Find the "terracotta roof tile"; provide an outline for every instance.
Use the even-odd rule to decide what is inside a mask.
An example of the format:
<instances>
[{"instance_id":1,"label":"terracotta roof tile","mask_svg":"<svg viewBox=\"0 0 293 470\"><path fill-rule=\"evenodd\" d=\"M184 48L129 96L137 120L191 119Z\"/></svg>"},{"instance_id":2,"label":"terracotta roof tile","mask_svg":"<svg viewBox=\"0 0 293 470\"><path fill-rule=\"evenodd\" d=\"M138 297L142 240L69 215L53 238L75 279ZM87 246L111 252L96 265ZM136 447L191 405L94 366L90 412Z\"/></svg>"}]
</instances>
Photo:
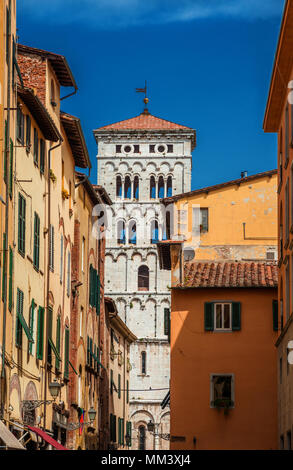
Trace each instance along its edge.
<instances>
[{"instance_id":1,"label":"terracotta roof tile","mask_svg":"<svg viewBox=\"0 0 293 470\"><path fill-rule=\"evenodd\" d=\"M233 287L277 287L278 283L278 270L277 265L273 263L257 262L207 262L197 262L185 263L184 270L184 282L176 286L181 288L224 287L230 288Z\"/></svg>"},{"instance_id":2,"label":"terracotta roof tile","mask_svg":"<svg viewBox=\"0 0 293 470\"><path fill-rule=\"evenodd\" d=\"M182 129L193 130L186 126L180 125L170 121L163 119L157 117L150 114L143 113L132 118L104 126L95 130L135 130L139 129L152 130L171 130Z\"/></svg>"}]
</instances>

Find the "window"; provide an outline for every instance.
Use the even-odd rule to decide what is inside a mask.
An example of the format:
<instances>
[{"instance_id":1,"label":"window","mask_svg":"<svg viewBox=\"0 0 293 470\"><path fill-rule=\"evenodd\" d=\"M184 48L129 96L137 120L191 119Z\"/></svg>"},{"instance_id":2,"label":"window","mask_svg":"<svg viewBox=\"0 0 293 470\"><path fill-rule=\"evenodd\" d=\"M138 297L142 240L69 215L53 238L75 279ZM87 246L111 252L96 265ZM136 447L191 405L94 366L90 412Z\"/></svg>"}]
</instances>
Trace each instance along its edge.
<instances>
[{"instance_id":1,"label":"window","mask_svg":"<svg viewBox=\"0 0 293 470\"><path fill-rule=\"evenodd\" d=\"M149 268L145 265L143 265L139 267L138 272L138 291L148 291L149 289Z\"/></svg>"},{"instance_id":2,"label":"window","mask_svg":"<svg viewBox=\"0 0 293 470\"><path fill-rule=\"evenodd\" d=\"M35 309L36 305L34 301L34 299L32 299L29 315L29 327L30 333L33 339L35 338ZM33 355L35 351L35 343L31 342L29 342L29 354Z\"/></svg>"},{"instance_id":3,"label":"window","mask_svg":"<svg viewBox=\"0 0 293 470\"><path fill-rule=\"evenodd\" d=\"M19 104L17 107L17 123L16 136L18 141L23 145L24 145L24 116L21 110L21 106Z\"/></svg>"},{"instance_id":4,"label":"window","mask_svg":"<svg viewBox=\"0 0 293 470\"><path fill-rule=\"evenodd\" d=\"M39 269L39 262L40 242L40 219L37 213L35 211L34 216L34 240L33 259L33 264L36 269Z\"/></svg>"},{"instance_id":5,"label":"window","mask_svg":"<svg viewBox=\"0 0 293 470\"><path fill-rule=\"evenodd\" d=\"M200 232L203 233L207 232L208 230L208 208L200 208Z\"/></svg>"},{"instance_id":6,"label":"window","mask_svg":"<svg viewBox=\"0 0 293 470\"><path fill-rule=\"evenodd\" d=\"M116 153L121 153L121 147L123 146L119 145L116 145Z\"/></svg>"},{"instance_id":7,"label":"window","mask_svg":"<svg viewBox=\"0 0 293 470\"><path fill-rule=\"evenodd\" d=\"M168 340L170 343L170 309L168 308L164 308L164 334L168 336Z\"/></svg>"},{"instance_id":8,"label":"window","mask_svg":"<svg viewBox=\"0 0 293 470\"><path fill-rule=\"evenodd\" d=\"M139 177L137 176L134 177L134 183L133 196L137 201L139 198Z\"/></svg>"},{"instance_id":9,"label":"window","mask_svg":"<svg viewBox=\"0 0 293 470\"><path fill-rule=\"evenodd\" d=\"M57 316L56 333L56 349L59 355L60 355L61 336L61 316L59 315ZM60 368L60 361L56 355L55 361L56 369L59 370Z\"/></svg>"},{"instance_id":10,"label":"window","mask_svg":"<svg viewBox=\"0 0 293 470\"><path fill-rule=\"evenodd\" d=\"M156 177L152 176L150 178L150 199L155 199L156 197L156 185L155 178Z\"/></svg>"},{"instance_id":11,"label":"window","mask_svg":"<svg viewBox=\"0 0 293 470\"><path fill-rule=\"evenodd\" d=\"M122 220L119 220L117 223L117 243L120 244L125 244L126 242L125 224L126 223Z\"/></svg>"},{"instance_id":12,"label":"window","mask_svg":"<svg viewBox=\"0 0 293 470\"><path fill-rule=\"evenodd\" d=\"M142 351L141 356L141 374L146 374L146 352L144 351Z\"/></svg>"},{"instance_id":13,"label":"window","mask_svg":"<svg viewBox=\"0 0 293 470\"><path fill-rule=\"evenodd\" d=\"M40 139L40 171L43 175L44 174L45 166L45 141L42 139Z\"/></svg>"},{"instance_id":14,"label":"window","mask_svg":"<svg viewBox=\"0 0 293 470\"><path fill-rule=\"evenodd\" d=\"M17 304L16 329L16 343L15 343L17 347L21 347L22 345L22 326L21 321L20 319L23 314L23 293L21 290L17 288Z\"/></svg>"},{"instance_id":15,"label":"window","mask_svg":"<svg viewBox=\"0 0 293 470\"><path fill-rule=\"evenodd\" d=\"M145 450L146 432L145 427L143 426L139 426L139 430L138 428L139 434L139 450Z\"/></svg>"},{"instance_id":16,"label":"window","mask_svg":"<svg viewBox=\"0 0 293 470\"><path fill-rule=\"evenodd\" d=\"M152 143L149 147L149 152L151 153L155 153L155 145L153 144Z\"/></svg>"},{"instance_id":17,"label":"window","mask_svg":"<svg viewBox=\"0 0 293 470\"><path fill-rule=\"evenodd\" d=\"M167 181L167 195L165 196L169 197L172 197L172 177L170 176L168 176Z\"/></svg>"},{"instance_id":18,"label":"window","mask_svg":"<svg viewBox=\"0 0 293 470\"><path fill-rule=\"evenodd\" d=\"M38 147L39 145L38 132L36 128L34 128L34 145L33 152L34 162L37 166L38 164L38 151L39 151Z\"/></svg>"},{"instance_id":19,"label":"window","mask_svg":"<svg viewBox=\"0 0 293 470\"><path fill-rule=\"evenodd\" d=\"M167 152L169 153L173 153L173 144L169 144L168 146L167 144Z\"/></svg>"},{"instance_id":20,"label":"window","mask_svg":"<svg viewBox=\"0 0 293 470\"><path fill-rule=\"evenodd\" d=\"M30 152L31 144L31 120L29 115L26 115L26 151L29 152Z\"/></svg>"},{"instance_id":21,"label":"window","mask_svg":"<svg viewBox=\"0 0 293 470\"><path fill-rule=\"evenodd\" d=\"M132 424L129 420L129 422L126 422L126 445L129 447L131 447L132 443Z\"/></svg>"},{"instance_id":22,"label":"window","mask_svg":"<svg viewBox=\"0 0 293 470\"><path fill-rule=\"evenodd\" d=\"M128 227L129 229L129 235L128 233L129 239L129 243L132 244L136 244L137 240L136 233L136 224L135 220L131 220L129 223Z\"/></svg>"},{"instance_id":23,"label":"window","mask_svg":"<svg viewBox=\"0 0 293 470\"><path fill-rule=\"evenodd\" d=\"M65 332L64 351L64 358L65 362L64 367L64 378L69 379L69 328L67 327L65 327Z\"/></svg>"},{"instance_id":24,"label":"window","mask_svg":"<svg viewBox=\"0 0 293 470\"><path fill-rule=\"evenodd\" d=\"M210 396L211 404L210 402L212 408L230 408L234 407L234 378L233 374L220 374L216 375L212 374L210 379L211 383Z\"/></svg>"},{"instance_id":25,"label":"window","mask_svg":"<svg viewBox=\"0 0 293 470\"><path fill-rule=\"evenodd\" d=\"M54 271L54 226L50 225L49 236L49 268L53 273Z\"/></svg>"},{"instance_id":26,"label":"window","mask_svg":"<svg viewBox=\"0 0 293 470\"><path fill-rule=\"evenodd\" d=\"M236 331L241 329L241 302L205 302L204 319L204 326L206 331Z\"/></svg>"},{"instance_id":27,"label":"window","mask_svg":"<svg viewBox=\"0 0 293 470\"><path fill-rule=\"evenodd\" d=\"M84 260L85 244L85 239L86 238L82 237L81 258L81 269L83 273L84 271Z\"/></svg>"},{"instance_id":28,"label":"window","mask_svg":"<svg viewBox=\"0 0 293 470\"><path fill-rule=\"evenodd\" d=\"M19 193L18 210L18 250L24 257L25 253L25 240L26 218L26 201L24 197Z\"/></svg>"},{"instance_id":29,"label":"window","mask_svg":"<svg viewBox=\"0 0 293 470\"><path fill-rule=\"evenodd\" d=\"M63 236L61 233L60 244L60 281L62 284L63 280Z\"/></svg>"},{"instance_id":30,"label":"window","mask_svg":"<svg viewBox=\"0 0 293 470\"><path fill-rule=\"evenodd\" d=\"M119 174L116 178L116 196L118 197L122 197L122 180L120 175Z\"/></svg>"},{"instance_id":31,"label":"window","mask_svg":"<svg viewBox=\"0 0 293 470\"><path fill-rule=\"evenodd\" d=\"M121 374L118 374L118 397L120 400L121 396Z\"/></svg>"},{"instance_id":32,"label":"window","mask_svg":"<svg viewBox=\"0 0 293 470\"><path fill-rule=\"evenodd\" d=\"M150 242L153 244L158 243L159 239L159 230L158 221L156 220L152 220L150 226L151 233L151 237Z\"/></svg>"},{"instance_id":33,"label":"window","mask_svg":"<svg viewBox=\"0 0 293 470\"><path fill-rule=\"evenodd\" d=\"M110 441L112 442L116 442L116 415L113 415L111 412L110 417Z\"/></svg>"},{"instance_id":34,"label":"window","mask_svg":"<svg viewBox=\"0 0 293 470\"><path fill-rule=\"evenodd\" d=\"M158 182L158 198L164 198L165 195L164 180L163 176L160 176Z\"/></svg>"},{"instance_id":35,"label":"window","mask_svg":"<svg viewBox=\"0 0 293 470\"><path fill-rule=\"evenodd\" d=\"M128 175L125 177L124 186L124 198L127 199L131 199L131 181L129 176Z\"/></svg>"},{"instance_id":36,"label":"window","mask_svg":"<svg viewBox=\"0 0 293 470\"><path fill-rule=\"evenodd\" d=\"M39 306L38 311L38 317L37 336L37 358L42 360L43 358L43 352L44 332L44 314L45 310L43 307Z\"/></svg>"}]
</instances>

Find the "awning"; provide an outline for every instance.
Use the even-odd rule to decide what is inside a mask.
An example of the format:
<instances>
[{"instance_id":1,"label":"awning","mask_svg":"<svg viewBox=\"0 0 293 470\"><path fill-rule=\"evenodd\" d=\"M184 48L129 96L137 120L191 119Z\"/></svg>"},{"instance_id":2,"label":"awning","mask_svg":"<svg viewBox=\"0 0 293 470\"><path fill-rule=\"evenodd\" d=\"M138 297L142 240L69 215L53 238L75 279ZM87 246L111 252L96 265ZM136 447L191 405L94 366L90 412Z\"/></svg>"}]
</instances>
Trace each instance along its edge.
<instances>
[{"instance_id":1,"label":"awning","mask_svg":"<svg viewBox=\"0 0 293 470\"><path fill-rule=\"evenodd\" d=\"M3 442L4 442L8 449L25 450L27 450L25 448L17 439L11 432L4 423L0 420L0 437Z\"/></svg>"},{"instance_id":2,"label":"awning","mask_svg":"<svg viewBox=\"0 0 293 470\"><path fill-rule=\"evenodd\" d=\"M63 446L55 440L45 432L39 428L37 427L33 427L28 425L27 427L32 431L34 432L51 445L56 449L59 450L70 450Z\"/></svg>"}]
</instances>

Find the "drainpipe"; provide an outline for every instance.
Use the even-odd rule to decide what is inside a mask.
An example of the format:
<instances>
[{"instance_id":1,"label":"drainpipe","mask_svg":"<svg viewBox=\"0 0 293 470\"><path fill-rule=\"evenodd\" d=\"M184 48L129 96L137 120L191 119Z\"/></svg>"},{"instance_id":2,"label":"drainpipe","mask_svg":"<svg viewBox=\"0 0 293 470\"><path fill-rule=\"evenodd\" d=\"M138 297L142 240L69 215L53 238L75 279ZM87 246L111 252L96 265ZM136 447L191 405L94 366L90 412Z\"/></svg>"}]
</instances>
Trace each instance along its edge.
<instances>
[{"instance_id":1,"label":"drainpipe","mask_svg":"<svg viewBox=\"0 0 293 470\"><path fill-rule=\"evenodd\" d=\"M77 93L78 88L75 86L75 90L72 92L68 94L61 98L60 97L60 101L61 101L71 96L72 96Z\"/></svg>"},{"instance_id":2,"label":"drainpipe","mask_svg":"<svg viewBox=\"0 0 293 470\"><path fill-rule=\"evenodd\" d=\"M59 143L53 147L48 150L48 233L48 244L47 249L48 249L47 272L47 283L46 314L47 312L46 319L46 338L45 361L45 369L44 392L44 400L46 401L47 397L47 369L48 339L48 317L49 299L50 277L49 259L50 253L50 225L51 219L50 215L51 207L51 186L50 182L51 156L51 152L62 145L63 139L60 135L59 139ZM43 426L46 430L46 403L44 405L44 409Z\"/></svg>"},{"instance_id":3,"label":"drainpipe","mask_svg":"<svg viewBox=\"0 0 293 470\"><path fill-rule=\"evenodd\" d=\"M3 282L4 292L3 317L2 346L2 357L1 380L1 386L0 390L1 396L1 402L0 415L2 415L2 408L4 411L4 395L5 397L4 389L5 367L6 330L7 297L7 269L8 241L9 219L9 160L8 160L10 141L10 104L11 82L11 0L9 0L9 9L10 19L7 34L9 42L9 51L7 65L7 135L4 157L6 161L6 193L5 216L5 248L4 246L5 254L5 260L3 268L4 272L4 278Z\"/></svg>"}]
</instances>

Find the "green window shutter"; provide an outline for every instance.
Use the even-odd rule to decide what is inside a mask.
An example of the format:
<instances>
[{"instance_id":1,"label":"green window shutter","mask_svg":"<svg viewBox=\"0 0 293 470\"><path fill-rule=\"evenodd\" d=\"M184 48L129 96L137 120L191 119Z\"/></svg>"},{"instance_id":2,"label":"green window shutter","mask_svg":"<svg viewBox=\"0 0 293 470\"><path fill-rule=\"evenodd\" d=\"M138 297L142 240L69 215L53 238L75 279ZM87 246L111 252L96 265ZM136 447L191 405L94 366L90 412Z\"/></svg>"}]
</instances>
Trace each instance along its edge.
<instances>
[{"instance_id":1,"label":"green window shutter","mask_svg":"<svg viewBox=\"0 0 293 470\"><path fill-rule=\"evenodd\" d=\"M123 447L124 445L124 418L121 418L121 443Z\"/></svg>"},{"instance_id":2,"label":"green window shutter","mask_svg":"<svg viewBox=\"0 0 293 470\"><path fill-rule=\"evenodd\" d=\"M168 308L164 308L164 334L168 336L168 340L170 343L170 309Z\"/></svg>"},{"instance_id":3,"label":"green window shutter","mask_svg":"<svg viewBox=\"0 0 293 470\"><path fill-rule=\"evenodd\" d=\"M87 338L87 365L90 365L90 340L88 335Z\"/></svg>"},{"instance_id":4,"label":"green window shutter","mask_svg":"<svg viewBox=\"0 0 293 470\"><path fill-rule=\"evenodd\" d=\"M25 255L25 240L26 218L26 201L24 197L19 193L18 206L18 251L23 255Z\"/></svg>"},{"instance_id":5,"label":"green window shutter","mask_svg":"<svg viewBox=\"0 0 293 470\"><path fill-rule=\"evenodd\" d=\"M122 375L118 374L118 397L120 400L121 396L121 376Z\"/></svg>"},{"instance_id":6,"label":"green window shutter","mask_svg":"<svg viewBox=\"0 0 293 470\"><path fill-rule=\"evenodd\" d=\"M127 379L126 386L127 390L126 391L126 402L129 403L129 382Z\"/></svg>"},{"instance_id":7,"label":"green window shutter","mask_svg":"<svg viewBox=\"0 0 293 470\"><path fill-rule=\"evenodd\" d=\"M10 141L10 154L9 171L9 196L12 197L13 189L13 147L13 142L11 138Z\"/></svg>"},{"instance_id":8,"label":"green window shutter","mask_svg":"<svg viewBox=\"0 0 293 470\"><path fill-rule=\"evenodd\" d=\"M22 345L22 326L20 320L20 315L22 315L23 309L23 292L19 289L17 289L17 306L16 311L17 309L16 322L16 341L15 343L17 347L21 347Z\"/></svg>"},{"instance_id":9,"label":"green window shutter","mask_svg":"<svg viewBox=\"0 0 293 470\"><path fill-rule=\"evenodd\" d=\"M97 347L97 362L98 360L97 365L97 371L99 374L100 370L100 350L98 346Z\"/></svg>"},{"instance_id":10,"label":"green window shutter","mask_svg":"<svg viewBox=\"0 0 293 470\"><path fill-rule=\"evenodd\" d=\"M5 275L6 255L6 233L3 233L3 256L2 275L2 300L4 303L6 296L6 279Z\"/></svg>"},{"instance_id":11,"label":"green window shutter","mask_svg":"<svg viewBox=\"0 0 293 470\"><path fill-rule=\"evenodd\" d=\"M29 324L29 328L31 336L33 337L34 327L34 310L36 306L36 305L33 298L32 301L30 309ZM33 350L33 343L31 342L29 342L29 354L31 354L32 356Z\"/></svg>"},{"instance_id":12,"label":"green window shutter","mask_svg":"<svg viewBox=\"0 0 293 470\"><path fill-rule=\"evenodd\" d=\"M44 311L45 309L43 307L39 306L38 313L38 317L37 336L37 352L36 354L38 359L42 360L43 358L43 353L44 333Z\"/></svg>"},{"instance_id":13,"label":"green window shutter","mask_svg":"<svg viewBox=\"0 0 293 470\"><path fill-rule=\"evenodd\" d=\"M274 300L272 301L273 317L273 329L274 331L278 331L278 300Z\"/></svg>"},{"instance_id":14,"label":"green window shutter","mask_svg":"<svg viewBox=\"0 0 293 470\"><path fill-rule=\"evenodd\" d=\"M39 144L38 133L36 128L34 128L34 148L33 152L34 158L34 162L37 166L38 164L38 148Z\"/></svg>"},{"instance_id":15,"label":"green window shutter","mask_svg":"<svg viewBox=\"0 0 293 470\"><path fill-rule=\"evenodd\" d=\"M12 289L13 273L13 252L10 246L9 248L9 286L8 303L8 307L10 312L12 311L13 295Z\"/></svg>"},{"instance_id":16,"label":"green window shutter","mask_svg":"<svg viewBox=\"0 0 293 470\"><path fill-rule=\"evenodd\" d=\"M56 348L58 352L59 356L60 354L60 349L61 331L61 318L59 314L57 318L56 336ZM60 368L60 361L57 356L56 358L55 356L55 365L57 370L61 369Z\"/></svg>"},{"instance_id":17,"label":"green window shutter","mask_svg":"<svg viewBox=\"0 0 293 470\"><path fill-rule=\"evenodd\" d=\"M38 269L39 269L39 259L40 239L40 220L38 215L35 211L34 216L34 244L33 259L34 267Z\"/></svg>"},{"instance_id":18,"label":"green window shutter","mask_svg":"<svg viewBox=\"0 0 293 470\"><path fill-rule=\"evenodd\" d=\"M100 295L101 291L100 276L99 276L96 271L96 290L97 288L96 297L96 314L99 315L100 313Z\"/></svg>"},{"instance_id":19,"label":"green window shutter","mask_svg":"<svg viewBox=\"0 0 293 470\"><path fill-rule=\"evenodd\" d=\"M116 415L113 415L113 442L116 442L117 440L117 428L116 419Z\"/></svg>"},{"instance_id":20,"label":"green window shutter","mask_svg":"<svg viewBox=\"0 0 293 470\"><path fill-rule=\"evenodd\" d=\"M118 418L118 443L120 446L121 442L121 418Z\"/></svg>"},{"instance_id":21,"label":"green window shutter","mask_svg":"<svg viewBox=\"0 0 293 470\"><path fill-rule=\"evenodd\" d=\"M235 331L241 330L241 303L239 302L232 302L232 330Z\"/></svg>"},{"instance_id":22,"label":"green window shutter","mask_svg":"<svg viewBox=\"0 0 293 470\"><path fill-rule=\"evenodd\" d=\"M127 422L126 425L126 433L128 438L128 442L127 443L128 447L131 447L132 443L132 424L131 422Z\"/></svg>"},{"instance_id":23,"label":"green window shutter","mask_svg":"<svg viewBox=\"0 0 293 470\"><path fill-rule=\"evenodd\" d=\"M27 113L26 118L26 151L28 152L30 151L31 141L31 120L29 115Z\"/></svg>"},{"instance_id":24,"label":"green window shutter","mask_svg":"<svg viewBox=\"0 0 293 470\"><path fill-rule=\"evenodd\" d=\"M65 362L64 369L64 377L68 379L69 377L69 328L65 327L65 351L64 358Z\"/></svg>"},{"instance_id":25,"label":"green window shutter","mask_svg":"<svg viewBox=\"0 0 293 470\"><path fill-rule=\"evenodd\" d=\"M52 272L54 271L54 226L50 225L49 236L49 267Z\"/></svg>"},{"instance_id":26,"label":"green window shutter","mask_svg":"<svg viewBox=\"0 0 293 470\"><path fill-rule=\"evenodd\" d=\"M111 412L110 415L110 441L113 441L113 420L112 416L113 416Z\"/></svg>"},{"instance_id":27,"label":"green window shutter","mask_svg":"<svg viewBox=\"0 0 293 470\"><path fill-rule=\"evenodd\" d=\"M113 371L111 368L110 373L110 393L113 394Z\"/></svg>"},{"instance_id":28,"label":"green window shutter","mask_svg":"<svg viewBox=\"0 0 293 470\"><path fill-rule=\"evenodd\" d=\"M8 131L7 120L5 120L5 139L4 156L4 160L3 173L3 177L6 184L7 182L7 149Z\"/></svg>"},{"instance_id":29,"label":"green window shutter","mask_svg":"<svg viewBox=\"0 0 293 470\"><path fill-rule=\"evenodd\" d=\"M47 325L48 323L48 351L47 358L48 364L52 365L52 345L51 345L49 340L52 340L52 328L53 314L53 310L51 306L50 305L47 309L48 320Z\"/></svg>"},{"instance_id":30,"label":"green window shutter","mask_svg":"<svg viewBox=\"0 0 293 470\"><path fill-rule=\"evenodd\" d=\"M43 175L44 174L45 164L45 141L42 139L40 139L40 171Z\"/></svg>"},{"instance_id":31,"label":"green window shutter","mask_svg":"<svg viewBox=\"0 0 293 470\"><path fill-rule=\"evenodd\" d=\"M204 311L204 325L205 331L213 331L214 329L214 303L212 302L205 302Z\"/></svg>"}]
</instances>

